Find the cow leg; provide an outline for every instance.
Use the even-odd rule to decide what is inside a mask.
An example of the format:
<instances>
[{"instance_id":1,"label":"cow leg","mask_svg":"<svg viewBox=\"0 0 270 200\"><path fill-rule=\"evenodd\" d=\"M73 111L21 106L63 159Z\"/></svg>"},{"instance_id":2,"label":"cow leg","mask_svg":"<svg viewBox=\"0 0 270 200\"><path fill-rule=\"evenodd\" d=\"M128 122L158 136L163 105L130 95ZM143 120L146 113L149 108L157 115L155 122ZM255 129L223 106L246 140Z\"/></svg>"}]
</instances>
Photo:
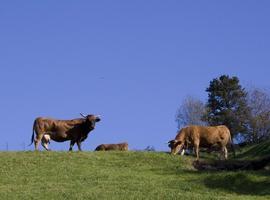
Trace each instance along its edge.
<instances>
[{"instance_id":1,"label":"cow leg","mask_svg":"<svg viewBox=\"0 0 270 200\"><path fill-rule=\"evenodd\" d=\"M42 139L43 135L42 134L38 134L35 139L34 142L36 152L38 149L39 144Z\"/></svg>"},{"instance_id":2,"label":"cow leg","mask_svg":"<svg viewBox=\"0 0 270 200\"><path fill-rule=\"evenodd\" d=\"M228 158L228 152L226 147L224 148L225 152L224 151L225 155L223 156L225 156L225 160L229 159Z\"/></svg>"},{"instance_id":3,"label":"cow leg","mask_svg":"<svg viewBox=\"0 0 270 200\"><path fill-rule=\"evenodd\" d=\"M48 143L43 141L41 141L42 146L48 151L50 151L49 146L48 148Z\"/></svg>"},{"instance_id":4,"label":"cow leg","mask_svg":"<svg viewBox=\"0 0 270 200\"><path fill-rule=\"evenodd\" d=\"M72 149L75 143L75 141L71 140L70 145L69 151L72 151Z\"/></svg>"},{"instance_id":5,"label":"cow leg","mask_svg":"<svg viewBox=\"0 0 270 200\"><path fill-rule=\"evenodd\" d=\"M183 148L180 154L182 156L184 156L185 152L185 148L184 150Z\"/></svg>"},{"instance_id":6,"label":"cow leg","mask_svg":"<svg viewBox=\"0 0 270 200\"><path fill-rule=\"evenodd\" d=\"M221 152L223 159L227 160L228 156L228 152L226 147L222 147L222 152L221 150L222 154Z\"/></svg>"},{"instance_id":7,"label":"cow leg","mask_svg":"<svg viewBox=\"0 0 270 200\"><path fill-rule=\"evenodd\" d=\"M196 160L199 161L199 144L194 144L194 148L196 156Z\"/></svg>"},{"instance_id":8,"label":"cow leg","mask_svg":"<svg viewBox=\"0 0 270 200\"><path fill-rule=\"evenodd\" d=\"M78 147L79 151L82 151L81 146L81 141L78 141L76 142Z\"/></svg>"},{"instance_id":9,"label":"cow leg","mask_svg":"<svg viewBox=\"0 0 270 200\"><path fill-rule=\"evenodd\" d=\"M48 152L48 148L47 144L42 141L41 140L41 144Z\"/></svg>"},{"instance_id":10,"label":"cow leg","mask_svg":"<svg viewBox=\"0 0 270 200\"><path fill-rule=\"evenodd\" d=\"M36 152L38 149L39 144L40 140L35 139L34 142Z\"/></svg>"}]
</instances>

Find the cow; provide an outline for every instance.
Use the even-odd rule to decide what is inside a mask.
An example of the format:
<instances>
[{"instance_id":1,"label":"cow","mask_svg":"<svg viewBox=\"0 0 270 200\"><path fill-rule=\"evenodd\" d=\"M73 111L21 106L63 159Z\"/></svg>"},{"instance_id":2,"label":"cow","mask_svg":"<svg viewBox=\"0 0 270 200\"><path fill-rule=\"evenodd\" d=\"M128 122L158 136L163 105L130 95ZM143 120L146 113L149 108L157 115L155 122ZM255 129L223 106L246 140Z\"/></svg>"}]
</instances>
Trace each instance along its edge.
<instances>
[{"instance_id":1,"label":"cow","mask_svg":"<svg viewBox=\"0 0 270 200\"><path fill-rule=\"evenodd\" d=\"M221 156L225 159L229 158L228 157L228 152L226 146L229 144L233 145L232 144L231 135L229 130L226 126L222 125L218 126L197 126L193 125L181 129L176 136L175 139L168 142L169 145L168 145L171 149L171 154L176 154L180 151L185 148L194 147L195 152L196 156L196 160L199 160L199 147L204 147L209 148L218 146L221 150Z\"/></svg>"},{"instance_id":2,"label":"cow","mask_svg":"<svg viewBox=\"0 0 270 200\"><path fill-rule=\"evenodd\" d=\"M128 143L124 142L126 143L112 144L102 144L96 147L95 151L112 151L110 150L115 151L128 151Z\"/></svg>"},{"instance_id":3,"label":"cow","mask_svg":"<svg viewBox=\"0 0 270 200\"><path fill-rule=\"evenodd\" d=\"M101 120L99 116L92 115L84 115L80 113L83 118L79 118L70 120L55 120L57 119L39 117L35 119L33 126L33 130L32 137L30 146L34 142L35 146L35 150L38 150L39 143L41 142L43 147L47 150L49 150L48 145L51 139L57 142L62 142L70 140L70 146L69 151L71 151L75 143L77 144L79 151L81 151L81 144L88 136L89 132L95 128L95 124ZM34 135L36 132L36 137L34 140Z\"/></svg>"}]
</instances>

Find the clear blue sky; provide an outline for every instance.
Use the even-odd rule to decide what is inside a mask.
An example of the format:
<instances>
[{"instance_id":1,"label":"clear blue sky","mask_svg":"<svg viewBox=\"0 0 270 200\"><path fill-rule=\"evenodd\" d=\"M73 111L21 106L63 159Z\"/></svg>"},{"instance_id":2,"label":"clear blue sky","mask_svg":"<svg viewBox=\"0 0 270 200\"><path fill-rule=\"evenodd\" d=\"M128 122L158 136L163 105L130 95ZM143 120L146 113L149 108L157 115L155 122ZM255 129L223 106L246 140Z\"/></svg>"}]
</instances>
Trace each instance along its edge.
<instances>
[{"instance_id":1,"label":"clear blue sky","mask_svg":"<svg viewBox=\"0 0 270 200\"><path fill-rule=\"evenodd\" d=\"M223 74L238 76L243 86L250 85L263 88L269 88L270 60L270 1L241 0L237 1L144 1L37 1L0 1L0 103L1 113L0 150L5 150L8 142L8 150L22 150L30 141L34 119L39 116L44 116L62 119L78 118L80 112L98 114L102 115L102 120L83 144L83 150L93 150L99 143L114 143L128 141L131 149L143 149L150 144L158 150L168 150L165 142L175 137L177 127L175 116L176 110L187 95L192 95L205 101L207 97L205 90L211 80ZM50 146L55 150L68 150L69 143L54 143ZM34 149L32 145L25 150Z\"/></svg>"}]
</instances>

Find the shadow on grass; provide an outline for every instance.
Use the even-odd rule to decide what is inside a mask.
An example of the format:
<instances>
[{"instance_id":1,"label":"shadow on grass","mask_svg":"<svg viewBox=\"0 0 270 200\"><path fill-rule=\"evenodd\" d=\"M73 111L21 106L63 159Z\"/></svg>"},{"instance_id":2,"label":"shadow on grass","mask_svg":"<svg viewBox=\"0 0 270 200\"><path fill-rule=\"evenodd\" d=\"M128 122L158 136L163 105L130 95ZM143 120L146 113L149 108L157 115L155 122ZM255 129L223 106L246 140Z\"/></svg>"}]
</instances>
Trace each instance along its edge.
<instances>
[{"instance_id":1,"label":"shadow on grass","mask_svg":"<svg viewBox=\"0 0 270 200\"><path fill-rule=\"evenodd\" d=\"M249 171L245 170L232 170L234 171L226 170L197 170L193 168L188 169L187 166L191 165L194 160L186 160L183 162L179 162L179 165L167 166L167 168L159 169L152 169L152 172L161 175L171 176L172 181L174 186L178 180L177 184L182 187L183 180L188 185L201 184L208 188L212 190L225 191L223 192L235 193L240 195L263 196L270 195L270 170L253 170ZM189 164L182 166L185 162L189 162Z\"/></svg>"},{"instance_id":2,"label":"shadow on grass","mask_svg":"<svg viewBox=\"0 0 270 200\"><path fill-rule=\"evenodd\" d=\"M212 170L216 171L221 170L233 171L246 170L257 170L266 169L267 167L270 163L270 156L266 156L266 157L260 159L252 160L228 160L206 161L199 161L201 162L195 161L192 163L195 169L196 168L198 170Z\"/></svg>"},{"instance_id":3,"label":"shadow on grass","mask_svg":"<svg viewBox=\"0 0 270 200\"><path fill-rule=\"evenodd\" d=\"M259 144L261 145L256 145L250 148L250 149L243 153L239 153L241 154L236 157L239 158L253 158L257 156L264 156L269 155L270 149L270 140L268 141L266 141Z\"/></svg>"},{"instance_id":4,"label":"shadow on grass","mask_svg":"<svg viewBox=\"0 0 270 200\"><path fill-rule=\"evenodd\" d=\"M252 178L242 173L234 173L236 174L232 174L220 176L209 176L204 180L204 184L209 188L214 189L219 189L230 192L234 192L238 194L262 196L265 195L270 195L270 181L269 179L261 180L262 181L252 179Z\"/></svg>"}]
</instances>

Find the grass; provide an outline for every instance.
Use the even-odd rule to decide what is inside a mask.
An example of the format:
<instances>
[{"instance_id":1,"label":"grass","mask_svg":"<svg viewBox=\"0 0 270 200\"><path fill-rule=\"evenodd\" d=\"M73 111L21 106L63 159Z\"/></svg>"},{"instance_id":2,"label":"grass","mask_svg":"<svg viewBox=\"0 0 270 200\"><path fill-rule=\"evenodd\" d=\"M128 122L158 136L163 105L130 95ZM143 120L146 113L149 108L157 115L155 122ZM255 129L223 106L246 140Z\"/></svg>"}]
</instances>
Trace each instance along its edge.
<instances>
[{"instance_id":1,"label":"grass","mask_svg":"<svg viewBox=\"0 0 270 200\"><path fill-rule=\"evenodd\" d=\"M202 171L196 171L191 164L195 158L188 156L172 156L166 153L158 152L46 152L0 152L1 165L0 168L0 199L58 199L56 200L65 199L126 199L270 199L270 172L266 170L262 171L212 172ZM242 153L247 153L248 149Z\"/></svg>"}]
</instances>

